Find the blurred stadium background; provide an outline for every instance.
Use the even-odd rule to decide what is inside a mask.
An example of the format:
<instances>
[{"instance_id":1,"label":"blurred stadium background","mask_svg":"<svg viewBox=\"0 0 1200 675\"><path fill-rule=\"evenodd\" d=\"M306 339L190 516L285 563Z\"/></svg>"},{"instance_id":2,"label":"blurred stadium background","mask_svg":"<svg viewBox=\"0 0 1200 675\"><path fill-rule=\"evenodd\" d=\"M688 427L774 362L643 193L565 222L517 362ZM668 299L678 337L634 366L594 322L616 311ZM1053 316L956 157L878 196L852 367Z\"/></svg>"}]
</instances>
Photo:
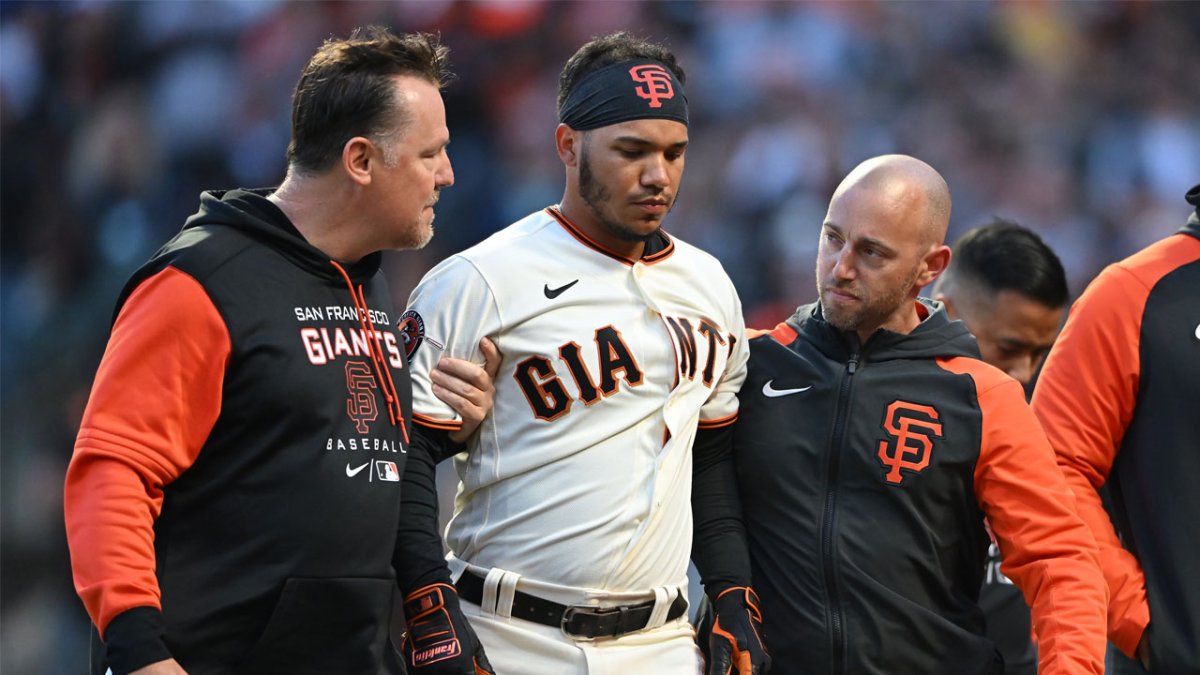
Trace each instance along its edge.
<instances>
[{"instance_id":1,"label":"blurred stadium background","mask_svg":"<svg viewBox=\"0 0 1200 675\"><path fill-rule=\"evenodd\" d=\"M739 287L751 326L770 326L813 297L813 258L827 198L846 171L869 155L902 151L925 159L947 176L954 198L951 237L998 214L1036 229L1063 257L1075 295L1102 266L1181 226L1189 210L1182 194L1200 179L1199 2L864 2L451 0L354 2L215 1L169 2L2 2L0 6L0 392L2 396L0 490L0 669L7 673L81 673L86 662L87 618L72 589L61 514L62 480L90 383L105 343L112 304L128 273L179 228L205 188L275 185L283 175L292 88L302 65L323 39L369 23L441 33L460 78L446 92L457 185L444 193L433 243L420 253L391 254L387 263L398 305L432 264L562 195L562 169L553 151L554 99L560 65L585 39L619 28L670 42L686 67L693 120L685 189L666 229L718 255Z\"/></svg>"}]
</instances>

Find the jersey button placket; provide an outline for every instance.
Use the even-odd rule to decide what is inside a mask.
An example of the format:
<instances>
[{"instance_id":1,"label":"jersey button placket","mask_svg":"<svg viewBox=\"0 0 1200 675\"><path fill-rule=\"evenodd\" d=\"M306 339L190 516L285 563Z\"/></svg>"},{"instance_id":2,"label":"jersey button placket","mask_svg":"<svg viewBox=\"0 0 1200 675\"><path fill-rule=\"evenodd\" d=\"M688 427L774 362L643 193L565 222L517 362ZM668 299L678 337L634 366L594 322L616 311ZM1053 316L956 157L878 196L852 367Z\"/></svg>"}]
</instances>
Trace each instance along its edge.
<instances>
[{"instance_id":1,"label":"jersey button placket","mask_svg":"<svg viewBox=\"0 0 1200 675\"><path fill-rule=\"evenodd\" d=\"M648 310L654 313L658 312L658 306L650 296L641 282L646 270L644 265L640 262L635 262L631 268L632 282L642 300L646 303Z\"/></svg>"}]
</instances>

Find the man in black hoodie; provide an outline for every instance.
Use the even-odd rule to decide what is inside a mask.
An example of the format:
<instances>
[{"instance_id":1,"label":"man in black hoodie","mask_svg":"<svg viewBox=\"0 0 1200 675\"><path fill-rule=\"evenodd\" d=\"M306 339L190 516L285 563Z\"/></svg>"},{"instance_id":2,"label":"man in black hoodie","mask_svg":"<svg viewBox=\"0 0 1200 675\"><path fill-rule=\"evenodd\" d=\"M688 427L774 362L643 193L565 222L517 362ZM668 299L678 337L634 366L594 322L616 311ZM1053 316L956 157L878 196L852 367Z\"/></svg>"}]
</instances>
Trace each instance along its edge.
<instances>
[{"instance_id":1,"label":"man in black hoodie","mask_svg":"<svg viewBox=\"0 0 1200 675\"><path fill-rule=\"evenodd\" d=\"M978 600L988 542L982 519L987 515L1003 553L1004 571L1026 595L1040 640L1041 673L1102 673L1105 594L1094 541L1073 509L1072 498L1018 382L980 360L975 341L960 322L948 320L943 305L916 296L946 268L952 253L943 243L950 210L950 193L940 174L913 157L893 155L870 159L855 168L835 191L821 230L817 266L818 302L803 307L769 333L752 339L748 376L739 395L741 413L725 444L697 445L693 505L697 529L694 558L704 584L754 585L761 599L761 615L773 673L997 673L1004 667L986 636ZM720 612L713 633L722 629Z\"/></svg>"},{"instance_id":2,"label":"man in black hoodie","mask_svg":"<svg viewBox=\"0 0 1200 675\"><path fill-rule=\"evenodd\" d=\"M407 651L417 674L491 671L448 585L438 585L446 565L416 550L438 534L405 531L400 486L407 456L465 439L491 407L491 377L474 363L445 359L434 373L436 392L468 422L455 434L432 438L411 427L411 392L402 334L380 264L382 250L420 247L432 237L433 203L453 181L441 88L447 50L430 37L371 29L325 43L307 65L296 89L287 177L277 190L205 192L198 214L129 280L117 303L112 332L80 429L65 485L65 512L76 587L104 643L92 672L137 673L376 673L383 672L396 583L416 601L408 612L415 638ZM451 633L452 645L421 643L427 635Z\"/></svg>"}]
</instances>

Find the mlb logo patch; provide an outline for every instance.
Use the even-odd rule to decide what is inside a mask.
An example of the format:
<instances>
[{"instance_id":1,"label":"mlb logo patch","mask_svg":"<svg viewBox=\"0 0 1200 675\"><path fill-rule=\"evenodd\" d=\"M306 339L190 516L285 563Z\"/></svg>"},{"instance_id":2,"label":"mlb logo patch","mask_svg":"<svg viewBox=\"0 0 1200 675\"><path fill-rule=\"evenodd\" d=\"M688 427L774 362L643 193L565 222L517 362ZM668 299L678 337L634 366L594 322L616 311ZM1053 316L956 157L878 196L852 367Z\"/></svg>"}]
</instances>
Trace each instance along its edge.
<instances>
[{"instance_id":1,"label":"mlb logo patch","mask_svg":"<svg viewBox=\"0 0 1200 675\"><path fill-rule=\"evenodd\" d=\"M389 461L376 461L376 469L379 480L390 482L398 482L400 477L396 463Z\"/></svg>"}]
</instances>

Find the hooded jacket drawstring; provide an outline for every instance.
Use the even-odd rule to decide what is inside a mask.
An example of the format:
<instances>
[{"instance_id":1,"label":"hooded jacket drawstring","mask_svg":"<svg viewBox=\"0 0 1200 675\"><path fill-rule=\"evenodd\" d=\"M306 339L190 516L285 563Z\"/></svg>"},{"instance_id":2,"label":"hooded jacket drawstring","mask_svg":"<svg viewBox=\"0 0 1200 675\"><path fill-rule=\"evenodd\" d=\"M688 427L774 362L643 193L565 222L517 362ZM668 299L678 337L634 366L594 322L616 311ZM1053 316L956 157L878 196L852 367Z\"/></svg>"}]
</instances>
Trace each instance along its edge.
<instances>
[{"instance_id":1,"label":"hooded jacket drawstring","mask_svg":"<svg viewBox=\"0 0 1200 675\"><path fill-rule=\"evenodd\" d=\"M409 440L407 431L403 421L403 416L399 396L395 388L393 379L390 373L390 369L386 367L386 362L376 336L371 342L377 355L380 370L386 378L388 388L390 392L389 400L394 403L396 417L400 423L406 444ZM366 303L361 284L358 288L358 300L361 305L360 321L364 315L370 330L370 335L378 336Z\"/></svg>"},{"instance_id":2,"label":"hooded jacket drawstring","mask_svg":"<svg viewBox=\"0 0 1200 675\"><path fill-rule=\"evenodd\" d=\"M356 291L351 279L346 271L338 262L331 260L330 263L340 272L348 288L360 321L360 325L367 339L368 350L376 377L385 398L390 420L395 427L398 419L405 443L409 444L409 436L404 422L400 399L394 387L394 383L378 342L379 338L367 307L361 284Z\"/></svg>"}]
</instances>

